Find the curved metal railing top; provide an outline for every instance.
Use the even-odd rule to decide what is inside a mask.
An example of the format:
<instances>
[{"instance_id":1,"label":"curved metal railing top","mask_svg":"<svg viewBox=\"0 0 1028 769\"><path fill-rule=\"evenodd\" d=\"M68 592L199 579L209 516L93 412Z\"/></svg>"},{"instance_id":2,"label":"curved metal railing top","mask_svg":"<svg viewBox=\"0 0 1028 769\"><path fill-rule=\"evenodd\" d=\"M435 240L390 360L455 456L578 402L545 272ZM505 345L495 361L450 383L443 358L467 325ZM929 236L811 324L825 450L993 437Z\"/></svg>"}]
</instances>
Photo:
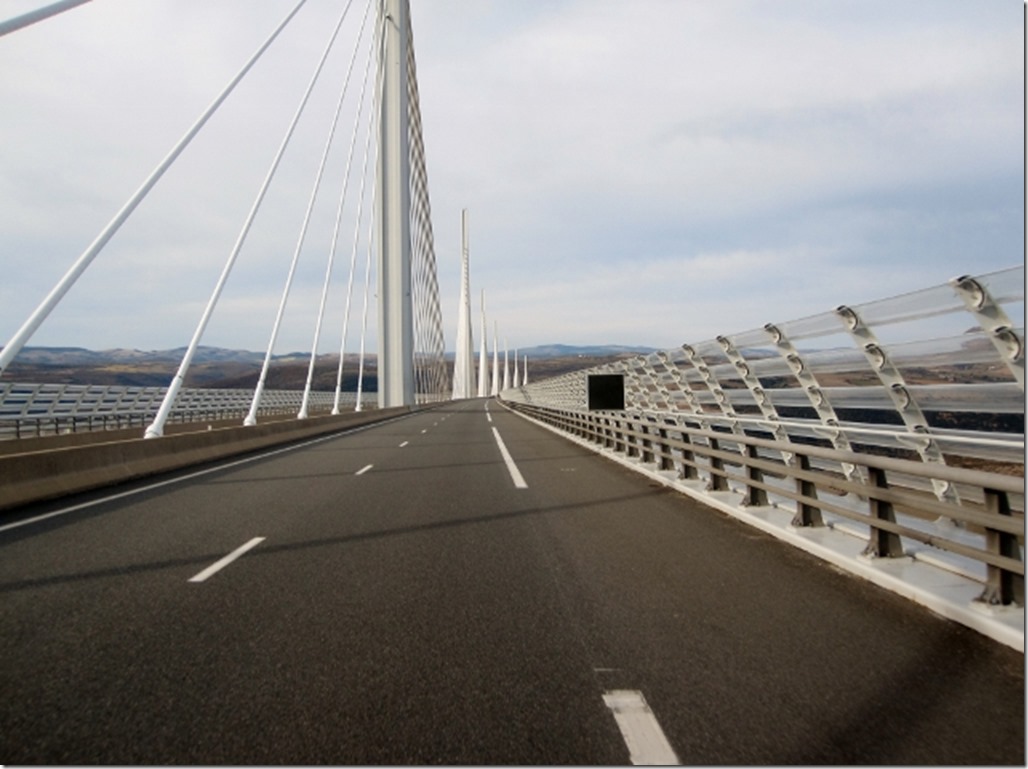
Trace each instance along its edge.
<instances>
[{"instance_id":1,"label":"curved metal railing top","mask_svg":"<svg viewBox=\"0 0 1028 769\"><path fill-rule=\"evenodd\" d=\"M626 411L651 412L709 427L770 434L779 440L824 443L840 450L889 450L931 462L953 462L995 469L997 462L1009 466L1006 471L1024 474L1024 266L1019 266L974 277L963 276L927 289L727 335L544 380L502 393L507 399L567 410L588 410L587 382L589 374L624 374ZM942 483L936 490L941 498L951 494Z\"/></svg>"}]
</instances>

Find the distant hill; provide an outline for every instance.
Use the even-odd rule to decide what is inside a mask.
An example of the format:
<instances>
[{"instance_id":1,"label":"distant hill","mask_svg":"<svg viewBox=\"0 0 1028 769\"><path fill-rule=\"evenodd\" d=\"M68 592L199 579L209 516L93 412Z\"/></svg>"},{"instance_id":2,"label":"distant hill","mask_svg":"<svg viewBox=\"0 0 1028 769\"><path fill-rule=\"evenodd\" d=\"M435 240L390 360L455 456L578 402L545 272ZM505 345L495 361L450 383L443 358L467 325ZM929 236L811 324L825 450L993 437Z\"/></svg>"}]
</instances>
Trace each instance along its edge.
<instances>
[{"instance_id":1,"label":"distant hill","mask_svg":"<svg viewBox=\"0 0 1028 769\"><path fill-rule=\"evenodd\" d=\"M135 386L167 386L178 367L187 348L147 351L119 348L95 351L76 347L25 347L3 376L6 381L17 382ZM186 380L186 386L214 388L251 388L256 384L265 354L250 351L201 346L197 351ZM531 376L536 379L552 376L652 351L653 348L616 346L582 346L554 344L518 349L519 358L528 357ZM273 356L266 384L269 389L303 389L306 380L309 352L291 352ZM315 390L334 390L339 356L330 354L318 356L313 384ZM355 389L358 357L348 353L344 369L344 389ZM365 364L365 391L374 392L377 379L376 356L368 355ZM448 366L452 365L453 353L447 353ZM509 363L513 365L513 349Z\"/></svg>"},{"instance_id":2,"label":"distant hill","mask_svg":"<svg viewBox=\"0 0 1028 769\"><path fill-rule=\"evenodd\" d=\"M4 374L5 381L45 383L138 386L167 386L179 365L187 348L150 351L120 348L96 351L73 347L25 347ZM252 387L256 384L264 357L264 353L200 346L197 351L186 379L186 386L219 388ZM302 389L306 381L309 353L293 353L273 356L266 386L273 389ZM315 389L334 389L339 355L318 356L314 382ZM347 355L344 377L348 384L353 377L358 357ZM376 375L373 355L366 362L366 385Z\"/></svg>"},{"instance_id":3,"label":"distant hill","mask_svg":"<svg viewBox=\"0 0 1028 769\"><path fill-rule=\"evenodd\" d=\"M24 347L15 359L22 364L70 366L75 365L136 364L174 362L179 363L186 351L186 347L163 350L142 351L137 349L119 348L95 351L76 347ZM199 363L214 362L263 363L263 353L206 346L199 346L193 360ZM275 356L276 359L291 356Z\"/></svg>"},{"instance_id":4,"label":"distant hill","mask_svg":"<svg viewBox=\"0 0 1028 769\"><path fill-rule=\"evenodd\" d=\"M150 364L179 363L186 351L185 347L147 351L125 348L115 348L96 351L78 347L30 347L23 348L16 358L16 363L65 367L83 365L87 366L121 364ZM518 354L532 358L608 357L652 353L658 348L640 346L547 344L518 349ZM194 363L233 363L262 365L265 353L208 346L199 346L194 357ZM292 362L307 363L310 352L295 351L274 355L272 360L279 363ZM447 352L445 358L453 360L454 352ZM331 359L339 356L323 355L318 358ZM370 353L367 358L372 361L376 356Z\"/></svg>"},{"instance_id":5,"label":"distant hill","mask_svg":"<svg viewBox=\"0 0 1028 769\"><path fill-rule=\"evenodd\" d=\"M518 350L519 355L528 355L530 359L535 358L576 357L602 357L646 354L656 351L657 348L638 346L599 345L587 346L580 346L560 344L548 344Z\"/></svg>"}]
</instances>

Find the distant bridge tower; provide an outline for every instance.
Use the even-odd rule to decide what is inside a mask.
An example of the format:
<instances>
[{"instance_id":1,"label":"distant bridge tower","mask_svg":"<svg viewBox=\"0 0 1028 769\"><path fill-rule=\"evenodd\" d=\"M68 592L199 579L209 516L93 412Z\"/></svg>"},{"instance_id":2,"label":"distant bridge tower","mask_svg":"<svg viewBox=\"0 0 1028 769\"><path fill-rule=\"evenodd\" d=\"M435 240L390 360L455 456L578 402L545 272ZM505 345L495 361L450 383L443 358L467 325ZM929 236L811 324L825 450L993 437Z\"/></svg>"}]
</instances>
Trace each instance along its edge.
<instances>
[{"instance_id":1,"label":"distant bridge tower","mask_svg":"<svg viewBox=\"0 0 1028 769\"><path fill-rule=\"evenodd\" d=\"M481 314L479 363L478 382L478 389L477 394L479 398L488 396L489 392L488 357L486 317L485 311L484 288L481 294L480 310Z\"/></svg>"},{"instance_id":2,"label":"distant bridge tower","mask_svg":"<svg viewBox=\"0 0 1028 769\"><path fill-rule=\"evenodd\" d=\"M475 380L473 358L473 344L471 320L470 295L469 260L468 229L467 210L463 208L461 218L462 239L461 260L461 285L454 367L452 399L472 398L475 394Z\"/></svg>"}]
</instances>

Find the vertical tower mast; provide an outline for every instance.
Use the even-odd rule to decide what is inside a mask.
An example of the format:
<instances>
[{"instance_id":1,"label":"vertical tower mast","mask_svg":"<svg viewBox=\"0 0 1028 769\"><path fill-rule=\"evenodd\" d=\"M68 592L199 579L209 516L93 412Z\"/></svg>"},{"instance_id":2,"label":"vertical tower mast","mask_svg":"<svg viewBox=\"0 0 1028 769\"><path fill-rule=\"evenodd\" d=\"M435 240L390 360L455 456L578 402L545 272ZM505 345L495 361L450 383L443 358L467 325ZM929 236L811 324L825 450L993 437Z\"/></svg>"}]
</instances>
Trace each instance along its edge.
<instances>
[{"instance_id":1,"label":"vertical tower mast","mask_svg":"<svg viewBox=\"0 0 1028 769\"><path fill-rule=\"evenodd\" d=\"M379 314L378 403L381 408L414 404L413 337L413 318L411 292L409 99L408 99L409 0L384 0L383 49L383 65L378 176L379 192L376 205L376 223L378 258L378 310Z\"/></svg>"},{"instance_id":2,"label":"vertical tower mast","mask_svg":"<svg viewBox=\"0 0 1028 769\"><path fill-rule=\"evenodd\" d=\"M481 293L481 298L480 307L481 313L479 365L478 380L478 389L477 393L478 397L485 397L489 394L488 389L489 383L488 364L487 334L484 295L484 288Z\"/></svg>"},{"instance_id":3,"label":"vertical tower mast","mask_svg":"<svg viewBox=\"0 0 1028 769\"><path fill-rule=\"evenodd\" d=\"M471 326L470 303L469 254L467 210L463 209L461 213L462 245L461 260L461 285L454 367L453 399L461 399L475 397L475 382L473 358L473 342Z\"/></svg>"}]
</instances>

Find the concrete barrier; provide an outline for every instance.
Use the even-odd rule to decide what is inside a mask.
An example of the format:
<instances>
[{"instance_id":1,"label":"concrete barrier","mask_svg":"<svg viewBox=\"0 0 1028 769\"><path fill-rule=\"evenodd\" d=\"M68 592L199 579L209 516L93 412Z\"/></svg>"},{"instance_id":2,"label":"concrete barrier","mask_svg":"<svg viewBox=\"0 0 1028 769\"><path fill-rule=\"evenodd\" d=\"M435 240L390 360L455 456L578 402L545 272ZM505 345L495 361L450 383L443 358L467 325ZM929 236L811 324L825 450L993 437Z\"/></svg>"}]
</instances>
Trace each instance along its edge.
<instances>
[{"instance_id":1,"label":"concrete barrier","mask_svg":"<svg viewBox=\"0 0 1028 769\"><path fill-rule=\"evenodd\" d=\"M99 443L105 443L136 439L142 437L146 427L152 420L151 416L139 417L138 424L132 426L109 429L85 429L75 432L63 432L59 434L6 439L0 441L0 456L41 451L47 451ZM203 419L182 422L170 421L164 427L164 436L224 428L242 426L244 414L219 420ZM295 412L259 416L259 424L283 421L291 421L296 419ZM327 416L329 411L316 412L312 410L311 417Z\"/></svg>"},{"instance_id":2,"label":"concrete barrier","mask_svg":"<svg viewBox=\"0 0 1028 769\"><path fill-rule=\"evenodd\" d=\"M384 420L428 407L400 407L339 415L270 422L249 427L235 425L177 434L146 440L136 431L136 437L78 446L0 456L0 511L23 505L128 481L318 436Z\"/></svg>"}]
</instances>

